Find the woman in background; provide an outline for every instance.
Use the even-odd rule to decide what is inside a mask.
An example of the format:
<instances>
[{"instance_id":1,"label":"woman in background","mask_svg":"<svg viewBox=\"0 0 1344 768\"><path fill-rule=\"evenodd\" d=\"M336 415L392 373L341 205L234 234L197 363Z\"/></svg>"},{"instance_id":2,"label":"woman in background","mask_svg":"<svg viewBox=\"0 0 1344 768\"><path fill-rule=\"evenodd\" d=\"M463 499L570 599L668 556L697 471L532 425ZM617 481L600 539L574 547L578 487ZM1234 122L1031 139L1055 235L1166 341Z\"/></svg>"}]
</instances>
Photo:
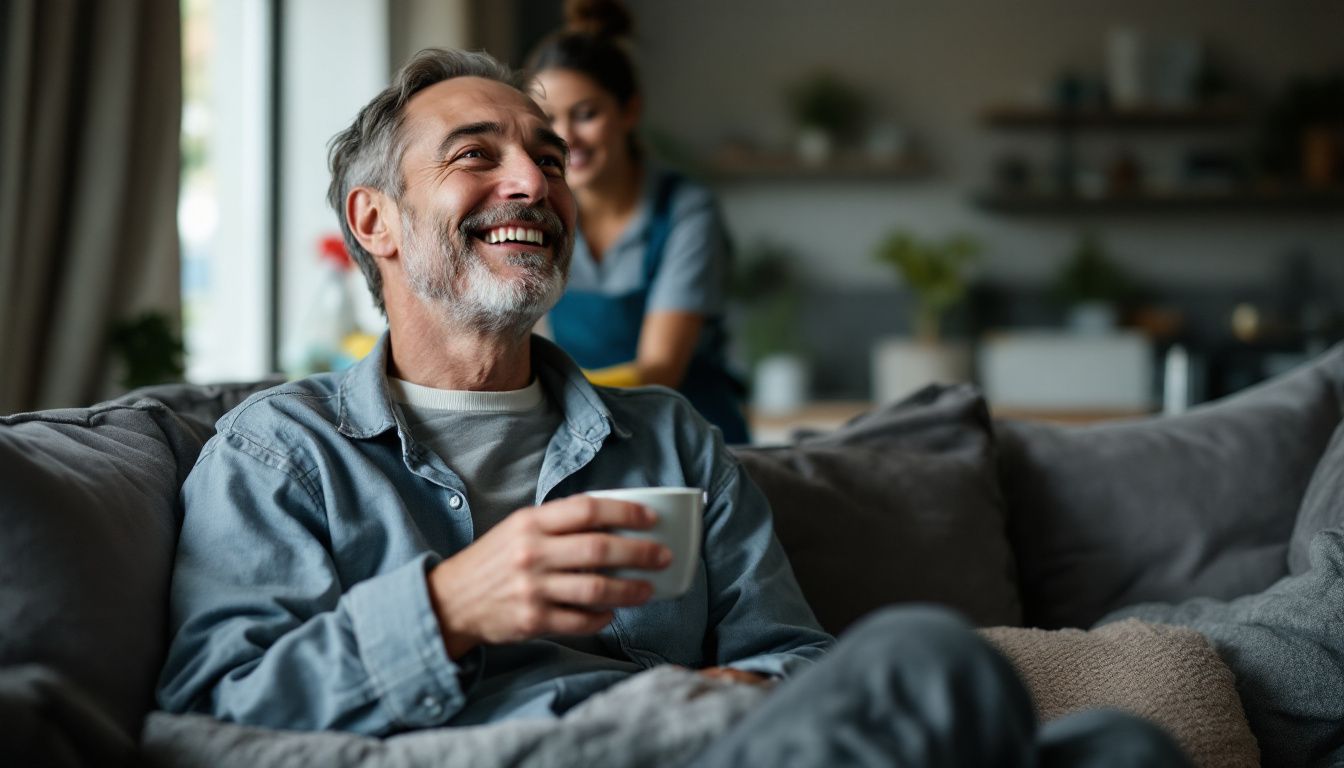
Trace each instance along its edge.
<instances>
[{"instance_id":1,"label":"woman in background","mask_svg":"<svg viewBox=\"0 0 1344 768\"><path fill-rule=\"evenodd\" d=\"M636 139L642 105L633 67L620 39L631 31L631 16L617 1L566 1L566 27L543 40L529 59L535 96L570 149L567 179L579 205L578 229L567 291L548 317L555 340L588 371L593 382L623 386L658 384L678 389L732 443L747 443L748 434L740 403L741 387L726 368L723 317L729 266L727 240L715 201L709 191L681 176L649 165Z\"/></svg>"}]
</instances>

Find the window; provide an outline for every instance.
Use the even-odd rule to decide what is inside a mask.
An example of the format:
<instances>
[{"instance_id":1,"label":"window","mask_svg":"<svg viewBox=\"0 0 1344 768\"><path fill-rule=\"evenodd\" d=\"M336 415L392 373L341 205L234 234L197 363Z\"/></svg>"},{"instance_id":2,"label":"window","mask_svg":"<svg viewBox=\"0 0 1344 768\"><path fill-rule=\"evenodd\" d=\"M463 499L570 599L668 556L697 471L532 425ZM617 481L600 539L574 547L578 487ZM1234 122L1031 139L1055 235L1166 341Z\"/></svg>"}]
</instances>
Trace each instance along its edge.
<instances>
[{"instance_id":1,"label":"window","mask_svg":"<svg viewBox=\"0 0 1344 768\"><path fill-rule=\"evenodd\" d=\"M182 169L178 219L181 242L183 311L188 380L199 382L248 380L262 377L270 368L270 194L273 162L270 154L271 0L182 0L183 62Z\"/></svg>"}]
</instances>

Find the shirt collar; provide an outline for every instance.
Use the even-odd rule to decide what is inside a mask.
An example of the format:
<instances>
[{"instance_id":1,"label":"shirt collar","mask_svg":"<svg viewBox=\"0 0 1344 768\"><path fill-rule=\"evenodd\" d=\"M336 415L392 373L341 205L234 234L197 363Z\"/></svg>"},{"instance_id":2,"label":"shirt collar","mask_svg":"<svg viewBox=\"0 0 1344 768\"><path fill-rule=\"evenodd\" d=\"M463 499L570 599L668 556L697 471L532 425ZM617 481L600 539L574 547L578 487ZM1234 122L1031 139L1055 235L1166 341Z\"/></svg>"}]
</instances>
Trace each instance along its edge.
<instances>
[{"instance_id":1,"label":"shirt collar","mask_svg":"<svg viewBox=\"0 0 1344 768\"><path fill-rule=\"evenodd\" d=\"M575 362L554 343L534 334L531 341L533 371L547 392L560 404L568 430L577 437L591 443L600 443L613 432L622 437L629 437L632 433L616 420L610 410ZM385 331L369 354L347 371L339 388L339 432L356 439L367 439L399 426L386 375L390 341L389 333Z\"/></svg>"},{"instance_id":2,"label":"shirt collar","mask_svg":"<svg viewBox=\"0 0 1344 768\"><path fill-rule=\"evenodd\" d=\"M386 376L388 351L390 346L389 333L385 331L381 336L371 352L346 372L339 387L339 419L338 430L349 438L363 439L373 437L397 426L397 420Z\"/></svg>"},{"instance_id":3,"label":"shirt collar","mask_svg":"<svg viewBox=\"0 0 1344 768\"><path fill-rule=\"evenodd\" d=\"M534 372L544 387L561 406L568 429L575 436L594 444L599 443L613 432L624 439L632 436L630 430L618 421L577 364L554 342L534 334L532 338L532 362Z\"/></svg>"}]
</instances>

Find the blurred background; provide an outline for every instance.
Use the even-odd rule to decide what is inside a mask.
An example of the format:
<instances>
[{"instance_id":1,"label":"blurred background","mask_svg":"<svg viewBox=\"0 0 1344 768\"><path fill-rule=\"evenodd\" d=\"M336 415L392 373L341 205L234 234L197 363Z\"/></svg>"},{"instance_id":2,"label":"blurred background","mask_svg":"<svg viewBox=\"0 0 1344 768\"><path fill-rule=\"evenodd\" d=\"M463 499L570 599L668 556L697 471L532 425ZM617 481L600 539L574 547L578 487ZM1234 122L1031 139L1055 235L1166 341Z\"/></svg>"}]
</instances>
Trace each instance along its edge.
<instances>
[{"instance_id":1,"label":"blurred background","mask_svg":"<svg viewBox=\"0 0 1344 768\"><path fill-rule=\"evenodd\" d=\"M1094 0L781 2L777 0L628 0L645 103L644 139L653 154L714 186L735 244L734 360L751 382L758 432L828 423L936 380L974 380L999 412L1078 420L1180 409L1244 388L1321 351L1344 336L1344 6L1332 0ZM9 0L5 3L0 238L0 412L90 402L130 385L181 374L194 381L245 380L281 370L294 375L346 362L361 351L354 337L380 329L357 274L345 270L334 215L325 204L327 143L413 52L427 45L483 49L515 65L561 20L560 0ZM143 165L180 135L175 168L140 172L136 186L93 187L109 157ZM150 225L150 210L172 211L158 238L127 238ZM120 115L121 131L93 119L101 109Z\"/></svg>"}]
</instances>

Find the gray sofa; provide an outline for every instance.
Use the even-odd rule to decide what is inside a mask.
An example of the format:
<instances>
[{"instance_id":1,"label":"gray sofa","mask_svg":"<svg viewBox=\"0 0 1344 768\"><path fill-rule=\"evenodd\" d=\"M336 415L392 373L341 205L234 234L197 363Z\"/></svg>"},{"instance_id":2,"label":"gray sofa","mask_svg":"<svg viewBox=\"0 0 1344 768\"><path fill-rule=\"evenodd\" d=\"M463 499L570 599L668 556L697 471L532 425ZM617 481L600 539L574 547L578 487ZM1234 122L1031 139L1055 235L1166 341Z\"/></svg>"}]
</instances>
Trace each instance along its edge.
<instances>
[{"instance_id":1,"label":"gray sofa","mask_svg":"<svg viewBox=\"0 0 1344 768\"><path fill-rule=\"evenodd\" d=\"M1310 365L1248 391L1181 416L1073 428L991 419L985 403L971 386L933 387L829 433L804 436L787 446L734 449L774 506L779 536L822 623L836 633L881 604L918 601L945 604L962 612L1018 666L1044 719L1089 706L1127 707L1168 727L1200 765L1254 765L1259 751L1265 765L1344 764L1344 349L1342 344ZM178 517L177 491L220 414L269 382L223 387L160 386L92 407L0 417L0 724L0 765L211 764L210 758L190 755L191 729L153 709L153 686L164 648L166 594ZM331 752L352 765L417 765L398 757L399 737L381 741L343 734L321 734ZM284 762L288 741L302 736L214 723L210 734L249 745L248 765Z\"/></svg>"}]
</instances>

